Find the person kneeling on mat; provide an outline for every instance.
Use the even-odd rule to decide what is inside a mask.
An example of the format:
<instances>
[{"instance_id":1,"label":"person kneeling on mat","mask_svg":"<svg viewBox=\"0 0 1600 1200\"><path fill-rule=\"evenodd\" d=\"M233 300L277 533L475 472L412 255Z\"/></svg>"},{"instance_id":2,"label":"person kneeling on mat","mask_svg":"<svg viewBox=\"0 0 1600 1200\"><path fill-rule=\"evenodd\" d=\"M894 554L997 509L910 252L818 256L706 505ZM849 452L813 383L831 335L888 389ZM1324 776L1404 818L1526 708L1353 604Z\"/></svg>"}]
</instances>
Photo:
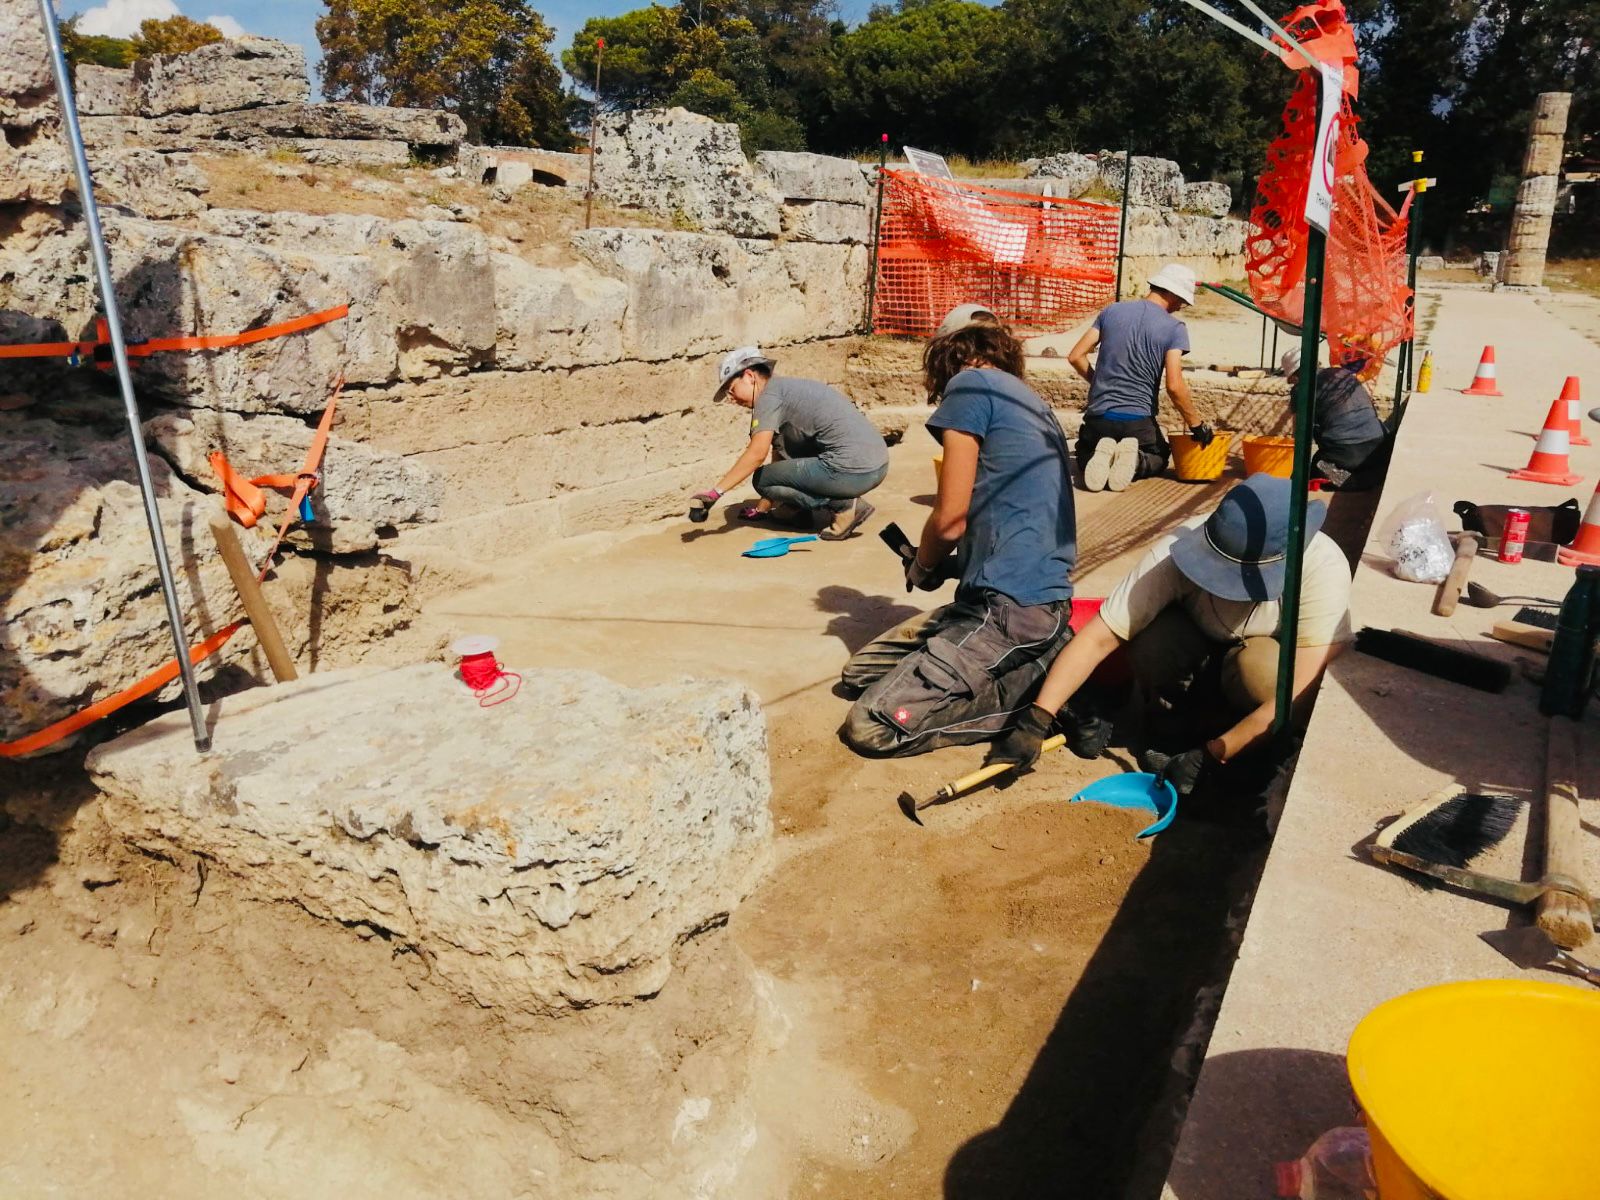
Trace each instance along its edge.
<instances>
[{"instance_id":1,"label":"person kneeling on mat","mask_svg":"<svg viewBox=\"0 0 1600 1200\"><path fill-rule=\"evenodd\" d=\"M1389 443L1389 431L1377 414L1372 397L1355 373L1362 364L1358 362L1344 366L1320 369L1316 371L1313 431L1316 446L1312 463L1318 475L1341 488L1363 467L1382 468ZM1292 406L1300 372L1300 349L1291 347L1283 355L1279 364L1290 386L1289 401Z\"/></svg>"},{"instance_id":2,"label":"person kneeling on mat","mask_svg":"<svg viewBox=\"0 0 1600 1200\"><path fill-rule=\"evenodd\" d=\"M738 405L752 410L749 445L737 461L712 489L694 494L690 515L710 509L722 495L751 476L761 501L740 511L742 520L774 520L813 526L817 511L829 513L829 523L819 536L833 541L852 535L873 513L873 507L860 498L881 484L888 471L888 454L884 438L841 392L819 381L774 376L775 362L753 346L734 350L722 359L714 402L729 397ZM770 452L774 461L763 466Z\"/></svg>"},{"instance_id":3,"label":"person kneeling on mat","mask_svg":"<svg viewBox=\"0 0 1600 1200\"><path fill-rule=\"evenodd\" d=\"M936 500L915 553L905 564L907 589L937 590L951 576L958 580L954 601L880 637L855 654L842 671L842 685L860 693L842 731L847 742L861 753L909 756L943 746L990 740L1014 722L1027 706L1052 659L1070 638L1070 576L1076 561L1075 511L1067 444L1057 420L1042 399L1022 381L1025 354L1019 341L984 308L964 304L947 316L924 351L923 368L930 400L938 405L926 424L944 449Z\"/></svg>"},{"instance_id":4,"label":"person kneeling on mat","mask_svg":"<svg viewBox=\"0 0 1600 1200\"><path fill-rule=\"evenodd\" d=\"M1195 278L1192 270L1170 263L1148 280L1150 291L1144 299L1116 302L1101 311L1067 356L1071 365L1090 385L1088 401L1075 449L1081 482L1087 491L1124 490L1132 481L1162 474L1172 451L1157 422L1160 386L1164 377L1167 393L1200 446L1209 446L1215 434L1210 425L1200 419L1182 371L1182 357L1191 349L1186 325L1174 315L1195 301ZM1091 366L1088 355L1098 350L1096 363Z\"/></svg>"},{"instance_id":5,"label":"person kneeling on mat","mask_svg":"<svg viewBox=\"0 0 1600 1200\"><path fill-rule=\"evenodd\" d=\"M1148 703L1184 706L1213 731L1202 744L1172 756L1148 748L1141 763L1186 795L1213 765L1226 763L1267 740L1274 717L1292 483L1260 473L1234 486L1200 526L1183 528L1148 551L1054 663L1027 715L991 752L990 761L1032 765L1062 706L1075 696L1103 660L1123 646ZM1344 554L1320 529L1328 507L1316 500L1308 506L1293 690L1297 703L1310 695L1327 666L1351 638L1349 604L1352 576ZM1068 734L1076 751L1103 750L1112 732L1109 721L1080 714ZM1218 732L1214 696L1219 690L1228 726Z\"/></svg>"}]
</instances>

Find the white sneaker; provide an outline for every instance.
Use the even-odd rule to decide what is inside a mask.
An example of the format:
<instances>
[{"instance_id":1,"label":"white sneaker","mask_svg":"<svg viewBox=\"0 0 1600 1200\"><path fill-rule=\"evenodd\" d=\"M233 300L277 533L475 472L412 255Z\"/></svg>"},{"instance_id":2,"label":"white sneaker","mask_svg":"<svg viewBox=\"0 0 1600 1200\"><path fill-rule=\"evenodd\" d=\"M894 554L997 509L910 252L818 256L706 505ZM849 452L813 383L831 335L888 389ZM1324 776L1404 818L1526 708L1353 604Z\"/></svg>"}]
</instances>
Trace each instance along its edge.
<instances>
[{"instance_id":1,"label":"white sneaker","mask_svg":"<svg viewBox=\"0 0 1600 1200\"><path fill-rule=\"evenodd\" d=\"M1108 490L1119 492L1125 490L1133 481L1139 462L1139 444L1136 438L1125 438L1116 442L1111 456L1105 485ZM1108 443L1102 442L1102 446Z\"/></svg>"},{"instance_id":2,"label":"white sneaker","mask_svg":"<svg viewBox=\"0 0 1600 1200\"><path fill-rule=\"evenodd\" d=\"M1082 482L1085 490L1093 492L1103 491L1106 487L1112 462L1118 443L1108 438L1102 438L1096 445L1089 460L1084 466Z\"/></svg>"}]
</instances>

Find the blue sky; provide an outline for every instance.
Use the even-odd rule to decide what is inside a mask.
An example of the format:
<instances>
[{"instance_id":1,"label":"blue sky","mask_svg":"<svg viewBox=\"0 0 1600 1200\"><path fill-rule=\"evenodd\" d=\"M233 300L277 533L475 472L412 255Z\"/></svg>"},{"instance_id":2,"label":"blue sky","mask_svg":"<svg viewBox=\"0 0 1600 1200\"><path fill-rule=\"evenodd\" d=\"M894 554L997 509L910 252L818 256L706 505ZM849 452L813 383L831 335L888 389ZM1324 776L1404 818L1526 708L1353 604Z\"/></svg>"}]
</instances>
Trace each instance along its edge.
<instances>
[{"instance_id":1,"label":"blue sky","mask_svg":"<svg viewBox=\"0 0 1600 1200\"><path fill-rule=\"evenodd\" d=\"M170 15L175 11L196 19L231 18L246 32L302 44L313 63L318 55L313 22L325 10L322 0L57 0L62 15L91 14L84 19L86 32L132 32L141 17ZM557 32L551 48L556 55L569 45L574 32L592 15L612 15L645 5L650 0L536 0L534 5ZM871 0L840 0L842 15L852 23L864 19Z\"/></svg>"}]
</instances>

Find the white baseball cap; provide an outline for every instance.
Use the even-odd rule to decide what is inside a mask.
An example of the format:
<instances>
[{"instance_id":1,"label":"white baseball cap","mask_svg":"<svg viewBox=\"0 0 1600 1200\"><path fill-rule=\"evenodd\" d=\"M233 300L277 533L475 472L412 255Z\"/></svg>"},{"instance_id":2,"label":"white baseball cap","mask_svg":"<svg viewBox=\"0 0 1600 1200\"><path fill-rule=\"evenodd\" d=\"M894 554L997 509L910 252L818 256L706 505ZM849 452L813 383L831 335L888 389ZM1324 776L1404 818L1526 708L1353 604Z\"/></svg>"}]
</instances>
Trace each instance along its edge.
<instances>
[{"instance_id":1,"label":"white baseball cap","mask_svg":"<svg viewBox=\"0 0 1600 1200\"><path fill-rule=\"evenodd\" d=\"M1190 268L1174 263L1168 263L1148 280L1148 285L1170 293L1190 305L1195 304L1196 276Z\"/></svg>"},{"instance_id":2,"label":"white baseball cap","mask_svg":"<svg viewBox=\"0 0 1600 1200\"><path fill-rule=\"evenodd\" d=\"M978 323L984 318L988 322L998 323L998 318L988 307L974 303L964 303L953 308L944 318L933 334L934 338L944 337Z\"/></svg>"},{"instance_id":3,"label":"white baseball cap","mask_svg":"<svg viewBox=\"0 0 1600 1200\"><path fill-rule=\"evenodd\" d=\"M1296 374L1300 367L1300 351L1298 347L1291 347L1282 354L1280 361L1280 371L1286 377Z\"/></svg>"},{"instance_id":4,"label":"white baseball cap","mask_svg":"<svg viewBox=\"0 0 1600 1200\"><path fill-rule=\"evenodd\" d=\"M719 365L719 383L712 402L719 402L724 398L731 383L746 370L758 366L764 365L770 369L775 365L775 361L767 356L756 346L746 346L731 351L723 357Z\"/></svg>"}]
</instances>

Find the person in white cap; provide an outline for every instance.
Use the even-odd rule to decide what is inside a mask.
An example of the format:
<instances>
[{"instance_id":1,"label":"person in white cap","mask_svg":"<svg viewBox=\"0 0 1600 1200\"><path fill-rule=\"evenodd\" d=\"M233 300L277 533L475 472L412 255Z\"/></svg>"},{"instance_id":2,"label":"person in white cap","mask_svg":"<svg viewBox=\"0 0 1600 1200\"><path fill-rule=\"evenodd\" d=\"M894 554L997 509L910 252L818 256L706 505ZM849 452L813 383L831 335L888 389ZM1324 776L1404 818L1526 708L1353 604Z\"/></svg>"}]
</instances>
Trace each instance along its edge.
<instances>
[{"instance_id":1,"label":"person in white cap","mask_svg":"<svg viewBox=\"0 0 1600 1200\"><path fill-rule=\"evenodd\" d=\"M753 521L775 520L815 527L816 513L828 513L828 525L819 532L823 539L838 540L852 535L873 513L873 507L860 498L881 484L888 471L888 452L883 436L840 391L819 381L774 376L775 361L753 346L736 349L722 358L714 402L727 398L752 411L749 443L741 456L712 488L693 495L689 518L701 522L722 495L751 477L761 501L740 511L741 519Z\"/></svg>"},{"instance_id":2,"label":"person in white cap","mask_svg":"<svg viewBox=\"0 0 1600 1200\"><path fill-rule=\"evenodd\" d=\"M1026 710L1054 656L1070 638L1071 573L1076 562L1076 525L1069 453L1065 436L1049 407L1023 380L1023 346L989 311L977 305L962 305L945 319L923 352L924 383L935 408L926 425L943 447L944 460L934 505L905 569L906 589L936 590L953 578L957 583L953 601L885 633L853 655L842 671L841 685L859 695L845 723L842 736L858 752L877 755L913 755L942 746L990 740L1008 729Z\"/></svg>"},{"instance_id":3,"label":"person in white cap","mask_svg":"<svg viewBox=\"0 0 1600 1200\"><path fill-rule=\"evenodd\" d=\"M1356 374L1365 363L1359 360L1343 366L1319 369L1316 373L1316 386L1313 429L1316 446L1312 461L1317 474L1338 488L1348 488L1358 471L1362 472L1352 491L1375 482L1375 472L1386 462L1391 434L1377 414L1372 397ZM1292 347L1281 356L1280 367L1290 387L1289 399L1292 404L1300 372L1300 349Z\"/></svg>"},{"instance_id":4,"label":"person in white cap","mask_svg":"<svg viewBox=\"0 0 1600 1200\"><path fill-rule=\"evenodd\" d=\"M1069 363L1090 383L1088 402L1075 450L1081 481L1087 491L1124 490L1132 481L1161 474L1167 467L1171 449L1156 420L1161 383L1199 444L1209 445L1214 435L1211 426L1200 419L1182 371L1182 358L1190 349L1187 327L1175 314L1195 302L1195 277L1191 269L1170 263L1149 279L1149 293L1142 299L1118 302L1104 308L1068 354ZM1098 351L1093 366L1088 356Z\"/></svg>"}]
</instances>

